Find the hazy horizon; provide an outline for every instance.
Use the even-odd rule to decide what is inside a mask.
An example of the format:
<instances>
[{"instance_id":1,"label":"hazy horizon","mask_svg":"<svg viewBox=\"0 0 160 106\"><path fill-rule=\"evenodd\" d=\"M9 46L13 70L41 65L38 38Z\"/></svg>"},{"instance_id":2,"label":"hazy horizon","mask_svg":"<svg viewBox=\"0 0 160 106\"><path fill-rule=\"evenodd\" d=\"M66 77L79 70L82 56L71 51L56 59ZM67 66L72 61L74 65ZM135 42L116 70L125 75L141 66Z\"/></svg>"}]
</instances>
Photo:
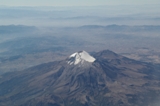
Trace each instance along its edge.
<instances>
[{"instance_id":1,"label":"hazy horizon","mask_svg":"<svg viewBox=\"0 0 160 106\"><path fill-rule=\"evenodd\" d=\"M120 0L122 1L114 0L115 1L111 0L86 0L88 1L84 0L79 1L77 0L69 0L71 1L61 0L62 1L54 0L55 1L51 0L26 0L28 1L24 0L13 0L11 1L7 0L3 1L5 0L0 0L0 5L13 6L88 6L103 5L137 5L146 4L144 5L149 4L149 5L154 4L160 4L160 1L158 0L140 0L142 1L136 0Z\"/></svg>"},{"instance_id":2,"label":"hazy horizon","mask_svg":"<svg viewBox=\"0 0 160 106\"><path fill-rule=\"evenodd\" d=\"M1 9L0 16L0 25L13 25L11 24L18 25L41 26L45 26L64 27L80 26L87 25L109 25L113 24L122 25L160 25L160 15L159 6L158 4L150 5L121 5L111 5L105 6L105 4L102 6L56 6L44 6L46 7L40 6L31 7L25 6L0 6L0 11Z\"/></svg>"}]
</instances>

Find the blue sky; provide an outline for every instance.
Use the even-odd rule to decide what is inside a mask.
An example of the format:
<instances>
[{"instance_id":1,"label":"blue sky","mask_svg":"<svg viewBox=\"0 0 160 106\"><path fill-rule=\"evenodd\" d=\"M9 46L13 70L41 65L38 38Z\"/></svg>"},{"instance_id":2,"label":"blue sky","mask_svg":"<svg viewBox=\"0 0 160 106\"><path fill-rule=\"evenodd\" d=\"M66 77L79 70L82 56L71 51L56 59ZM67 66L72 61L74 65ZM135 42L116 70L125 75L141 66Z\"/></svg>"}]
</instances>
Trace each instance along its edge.
<instances>
[{"instance_id":1,"label":"blue sky","mask_svg":"<svg viewBox=\"0 0 160 106\"><path fill-rule=\"evenodd\" d=\"M160 0L0 0L0 5L13 6L88 6L103 5L136 5L151 4L160 4Z\"/></svg>"}]
</instances>

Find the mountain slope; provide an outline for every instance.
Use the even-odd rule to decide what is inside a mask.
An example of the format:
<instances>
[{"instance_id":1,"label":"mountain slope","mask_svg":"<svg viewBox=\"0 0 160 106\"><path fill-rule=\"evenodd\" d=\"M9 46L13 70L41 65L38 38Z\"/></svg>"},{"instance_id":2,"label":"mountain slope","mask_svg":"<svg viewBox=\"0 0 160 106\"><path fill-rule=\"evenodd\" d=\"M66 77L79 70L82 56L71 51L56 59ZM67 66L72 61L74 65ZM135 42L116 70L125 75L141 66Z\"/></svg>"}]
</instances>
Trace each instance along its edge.
<instances>
[{"instance_id":1,"label":"mountain slope","mask_svg":"<svg viewBox=\"0 0 160 106\"><path fill-rule=\"evenodd\" d=\"M2 76L0 82L0 106L7 106L11 105L16 106L145 106L149 105L160 96L160 79L159 77L160 73L158 68L153 65L148 63L144 63L129 59L108 50L106 50L94 54L91 57L87 52L87 56L96 59L92 62L84 60L83 55L84 51L81 52L77 52L78 54L72 55L68 58L66 60L53 62L44 64L27 69L21 72L8 73ZM83 54L78 58L79 62L75 64L71 64L67 61L75 60L72 62L76 62L77 56L75 55L79 55L79 53Z\"/></svg>"}]
</instances>

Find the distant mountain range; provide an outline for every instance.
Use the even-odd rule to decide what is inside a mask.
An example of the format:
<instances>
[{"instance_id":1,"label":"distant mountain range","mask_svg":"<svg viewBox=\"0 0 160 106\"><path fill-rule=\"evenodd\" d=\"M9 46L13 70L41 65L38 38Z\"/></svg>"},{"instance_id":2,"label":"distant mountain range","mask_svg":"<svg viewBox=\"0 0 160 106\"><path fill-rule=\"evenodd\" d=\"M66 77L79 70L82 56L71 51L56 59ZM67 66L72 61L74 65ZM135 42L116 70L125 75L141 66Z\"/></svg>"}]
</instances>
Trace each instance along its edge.
<instances>
[{"instance_id":1,"label":"distant mountain range","mask_svg":"<svg viewBox=\"0 0 160 106\"><path fill-rule=\"evenodd\" d=\"M144 25L136 26L122 25L118 25L114 24L112 25L103 26L101 25L85 25L80 27L80 28L89 29L93 29L102 28L107 30L108 31L113 31L124 32L122 31L129 32L137 32L141 31L139 32L146 31L154 31L155 33L155 31L159 32L160 26L158 25Z\"/></svg>"},{"instance_id":2,"label":"distant mountain range","mask_svg":"<svg viewBox=\"0 0 160 106\"><path fill-rule=\"evenodd\" d=\"M1 76L0 77L0 106L153 106L152 104L159 100L160 94L160 67L155 65L134 60L127 58L108 50L104 50L96 53L92 53L92 56L85 51L77 52L73 54L67 58L61 61L57 61L43 64L29 68L23 71L7 73Z\"/></svg>"},{"instance_id":3,"label":"distant mountain range","mask_svg":"<svg viewBox=\"0 0 160 106\"><path fill-rule=\"evenodd\" d=\"M18 25L1 25L0 28L0 34L11 34L10 36L14 36L12 34L15 33L21 33L24 32L22 33L26 32L25 33L34 31L35 29L36 31L36 27L32 26ZM22 36L23 36L23 35L22 34Z\"/></svg>"}]
</instances>

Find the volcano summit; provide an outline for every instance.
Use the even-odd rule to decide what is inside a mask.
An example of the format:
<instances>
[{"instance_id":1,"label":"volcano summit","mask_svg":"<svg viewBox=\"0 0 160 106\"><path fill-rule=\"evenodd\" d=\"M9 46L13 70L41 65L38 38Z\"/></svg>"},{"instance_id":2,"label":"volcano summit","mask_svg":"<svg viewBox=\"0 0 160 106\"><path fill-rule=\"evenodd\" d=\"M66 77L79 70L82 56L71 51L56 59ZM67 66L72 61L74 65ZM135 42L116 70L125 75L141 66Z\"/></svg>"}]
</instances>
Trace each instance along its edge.
<instances>
[{"instance_id":1,"label":"volcano summit","mask_svg":"<svg viewBox=\"0 0 160 106\"><path fill-rule=\"evenodd\" d=\"M90 55L90 54L85 51L79 51L81 52L77 52L71 55L70 56L68 59L68 64L72 65L73 63L75 65L81 63L79 64L83 64L85 62L90 62L91 63L95 61L96 59Z\"/></svg>"}]
</instances>

